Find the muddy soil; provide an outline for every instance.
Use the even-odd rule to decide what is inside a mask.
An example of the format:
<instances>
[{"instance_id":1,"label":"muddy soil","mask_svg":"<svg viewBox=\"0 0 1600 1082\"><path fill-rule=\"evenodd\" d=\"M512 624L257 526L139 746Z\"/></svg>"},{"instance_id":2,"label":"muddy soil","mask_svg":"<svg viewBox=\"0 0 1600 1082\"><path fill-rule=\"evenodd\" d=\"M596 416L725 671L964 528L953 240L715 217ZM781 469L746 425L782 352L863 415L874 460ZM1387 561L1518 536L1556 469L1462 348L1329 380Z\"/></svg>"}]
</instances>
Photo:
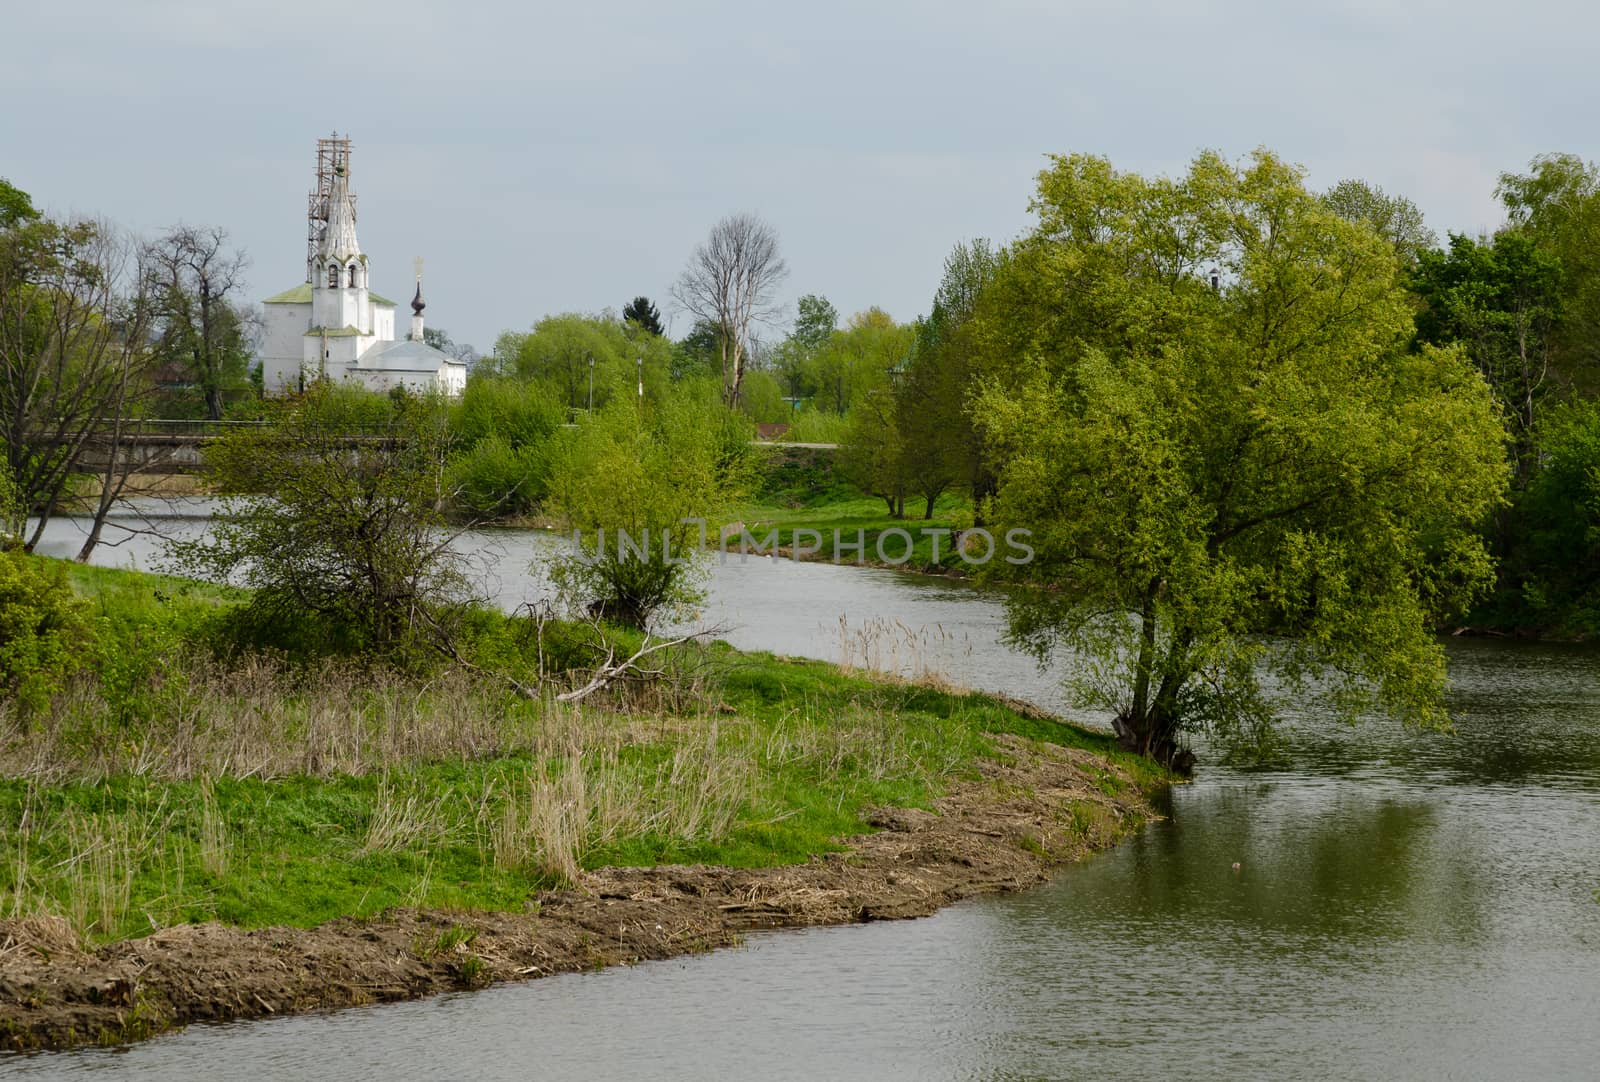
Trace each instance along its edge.
<instances>
[{"instance_id":1,"label":"muddy soil","mask_svg":"<svg viewBox=\"0 0 1600 1082\"><path fill-rule=\"evenodd\" d=\"M685 866L601 869L587 874L579 889L545 892L517 914L396 909L369 920L340 919L312 929L281 927L243 930L214 923L175 927L135 940L85 949L62 921L0 921L0 1046L15 1050L134 1041L186 1023L254 1018L407 999L494 983L664 958L736 943L750 930L919 917L971 894L1022 889L1044 881L1051 869L1113 844L1152 813L1136 796L1107 797L1100 780L1116 770L1091 753L1001 737L1004 759L982 762L980 779L956 782L932 811L889 808L870 816L877 832L848 839L849 851L814 858L807 864L761 869Z\"/></svg>"}]
</instances>

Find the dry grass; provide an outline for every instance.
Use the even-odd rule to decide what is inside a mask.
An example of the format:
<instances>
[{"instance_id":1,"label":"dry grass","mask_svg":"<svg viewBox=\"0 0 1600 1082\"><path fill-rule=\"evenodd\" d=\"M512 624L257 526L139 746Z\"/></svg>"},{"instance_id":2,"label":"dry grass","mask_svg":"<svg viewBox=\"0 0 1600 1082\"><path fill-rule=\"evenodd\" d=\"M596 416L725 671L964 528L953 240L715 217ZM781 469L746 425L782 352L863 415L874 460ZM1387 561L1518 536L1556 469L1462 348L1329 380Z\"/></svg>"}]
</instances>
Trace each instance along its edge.
<instances>
[{"instance_id":1,"label":"dry grass","mask_svg":"<svg viewBox=\"0 0 1600 1082\"><path fill-rule=\"evenodd\" d=\"M269 659L249 658L230 668L198 652L169 665L131 705L111 700L99 684L83 680L58 699L49 715L26 720L0 707L0 776L55 783L127 775L165 779L362 775L413 762L482 757L526 747L539 731L538 705L509 703L503 690L467 673L451 672L425 683L389 671L330 662L308 671L295 671Z\"/></svg>"},{"instance_id":2,"label":"dry grass","mask_svg":"<svg viewBox=\"0 0 1600 1082\"><path fill-rule=\"evenodd\" d=\"M839 618L839 668L846 673L863 672L885 678L934 686L946 690L965 690L950 677L948 665L958 650L971 654L971 642L959 642L941 626L914 628L897 619L874 617L859 626L851 626L846 616Z\"/></svg>"},{"instance_id":3,"label":"dry grass","mask_svg":"<svg viewBox=\"0 0 1600 1082\"><path fill-rule=\"evenodd\" d=\"M200 835L199 842L201 863L204 870L214 876L221 877L227 873L229 864L229 844L227 823L219 808L216 797L214 780L209 777L201 778L200 791Z\"/></svg>"},{"instance_id":4,"label":"dry grass","mask_svg":"<svg viewBox=\"0 0 1600 1082\"><path fill-rule=\"evenodd\" d=\"M577 883L583 858L594 850L647 835L687 842L718 842L734 828L751 796L757 767L745 746L721 739L718 724L712 720L690 734L660 719L643 734L637 718L616 722L599 715L570 711L560 713L567 723L551 735L566 745L561 756L539 756L500 806L492 837L493 859L498 867L526 867L569 883Z\"/></svg>"},{"instance_id":5,"label":"dry grass","mask_svg":"<svg viewBox=\"0 0 1600 1082\"><path fill-rule=\"evenodd\" d=\"M0 914L16 918L63 919L79 936L106 936L126 926L134 905L135 880L144 866L163 863L181 848L168 845L175 815L164 800L123 813L90 813L71 807L46 815L34 804L31 793L11 842L9 858L10 887L0 898ZM34 850L42 835L47 837L53 854L66 853L54 860L38 860ZM181 854L170 869L176 875L176 892L182 892L183 866ZM145 912L160 910L170 894L144 901ZM150 926L160 926L157 917L149 916Z\"/></svg>"},{"instance_id":6,"label":"dry grass","mask_svg":"<svg viewBox=\"0 0 1600 1082\"><path fill-rule=\"evenodd\" d=\"M386 777L379 786L362 848L363 853L399 852L448 841L461 826L463 817L459 809L453 809L449 794L430 794L414 789L402 791L402 786Z\"/></svg>"}]
</instances>

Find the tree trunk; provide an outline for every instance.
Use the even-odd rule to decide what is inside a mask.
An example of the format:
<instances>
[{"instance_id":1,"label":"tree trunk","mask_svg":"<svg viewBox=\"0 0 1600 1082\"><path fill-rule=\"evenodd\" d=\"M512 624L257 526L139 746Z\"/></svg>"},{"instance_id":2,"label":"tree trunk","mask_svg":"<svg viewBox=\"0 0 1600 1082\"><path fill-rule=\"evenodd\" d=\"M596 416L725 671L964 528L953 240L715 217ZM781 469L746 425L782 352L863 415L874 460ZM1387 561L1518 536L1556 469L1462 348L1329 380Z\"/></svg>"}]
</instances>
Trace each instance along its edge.
<instances>
[{"instance_id":1,"label":"tree trunk","mask_svg":"<svg viewBox=\"0 0 1600 1082\"><path fill-rule=\"evenodd\" d=\"M53 492L50 497L41 505L37 509L38 517L36 525L24 545L24 551L29 554L33 553L57 507L58 497Z\"/></svg>"},{"instance_id":2,"label":"tree trunk","mask_svg":"<svg viewBox=\"0 0 1600 1082\"><path fill-rule=\"evenodd\" d=\"M1130 720L1142 721L1148 714L1148 697L1151 669L1153 665L1156 642L1156 621L1154 609L1155 593L1159 584L1153 581L1147 588L1141 610L1141 633L1135 673L1133 701L1130 710Z\"/></svg>"},{"instance_id":3,"label":"tree trunk","mask_svg":"<svg viewBox=\"0 0 1600 1082\"><path fill-rule=\"evenodd\" d=\"M1187 632L1176 633L1164 659L1157 665L1157 623L1154 606L1160 582L1153 582L1147 589L1140 613L1140 634L1132 701L1128 709L1113 719L1113 727L1123 748L1155 760L1184 776L1193 771L1194 755L1179 742L1178 694L1189 675L1184 658L1193 636ZM1162 675L1152 700L1151 694L1152 676L1158 667Z\"/></svg>"},{"instance_id":4,"label":"tree trunk","mask_svg":"<svg viewBox=\"0 0 1600 1082\"><path fill-rule=\"evenodd\" d=\"M974 525L980 527L988 525L984 512L985 500L995 494L997 486L992 475L984 466L980 458L975 458L974 467L970 479L970 488L972 497L974 516Z\"/></svg>"}]
</instances>

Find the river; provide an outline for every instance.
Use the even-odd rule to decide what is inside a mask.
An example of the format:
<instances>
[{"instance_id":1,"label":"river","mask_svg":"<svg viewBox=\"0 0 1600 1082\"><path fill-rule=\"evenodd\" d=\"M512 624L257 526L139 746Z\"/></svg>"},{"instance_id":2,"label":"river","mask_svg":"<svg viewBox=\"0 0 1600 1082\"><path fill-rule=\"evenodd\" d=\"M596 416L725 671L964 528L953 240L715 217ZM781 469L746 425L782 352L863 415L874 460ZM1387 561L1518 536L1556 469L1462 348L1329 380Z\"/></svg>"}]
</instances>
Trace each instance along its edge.
<instances>
[{"instance_id":1,"label":"river","mask_svg":"<svg viewBox=\"0 0 1600 1082\"><path fill-rule=\"evenodd\" d=\"M754 935L742 949L371 1009L191 1029L124 1049L31 1057L5 1065L18 1074L148 1078L801 1079L1593 1079L1600 1073L1600 653L1589 647L1453 640L1449 644L1455 735L1408 732L1377 722L1346 728L1308 711L1289 718L1289 766L1243 770L1203 759L1195 782L1172 791L1166 819L1031 893L965 901L922 921ZM1060 705L1056 682L995 640L1003 618L997 596L966 584L852 567L737 559L713 570L706 614L737 646L838 659L841 615L858 628L873 617L897 619L904 659L968 684ZM548 538L484 531L467 542L495 565L494 595L512 605L539 586L525 568ZM152 566L152 540L101 551L103 562ZM46 546L55 555L76 551L71 522L60 524Z\"/></svg>"}]
</instances>

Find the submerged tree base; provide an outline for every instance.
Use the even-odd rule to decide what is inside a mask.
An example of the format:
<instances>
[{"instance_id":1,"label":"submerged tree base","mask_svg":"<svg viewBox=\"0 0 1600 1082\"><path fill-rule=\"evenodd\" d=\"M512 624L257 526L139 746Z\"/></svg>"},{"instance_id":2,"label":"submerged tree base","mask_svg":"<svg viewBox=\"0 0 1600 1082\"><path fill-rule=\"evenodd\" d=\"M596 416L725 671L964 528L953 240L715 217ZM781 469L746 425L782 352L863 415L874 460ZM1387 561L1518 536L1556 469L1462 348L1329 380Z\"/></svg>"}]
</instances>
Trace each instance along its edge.
<instances>
[{"instance_id":1,"label":"submerged tree base","mask_svg":"<svg viewBox=\"0 0 1600 1082\"><path fill-rule=\"evenodd\" d=\"M806 864L756 869L697 866L605 868L581 874L575 889L545 891L518 913L398 909L364 921L341 919L310 929L280 927L244 930L213 923L175 927L97 949L86 948L63 920L43 918L0 922L0 1037L11 1050L136 1041L189 1022L234 1020L407 999L501 982L663 958L731 945L751 930L918 917L972 894L1023 889L1044 881L1051 869L1112 845L1151 816L1139 780L1095 753L1001 734L994 737L996 757L978 760L978 776L953 782L930 810L885 807L866 817L879 832L850 838L848 851L813 858Z\"/></svg>"},{"instance_id":2,"label":"submerged tree base","mask_svg":"<svg viewBox=\"0 0 1600 1082\"><path fill-rule=\"evenodd\" d=\"M1182 777L1192 777L1197 757L1190 748L1178 741L1175 731L1169 730L1151 733L1148 729L1133 725L1127 714L1120 714L1113 718L1113 726L1119 745L1127 751L1147 757Z\"/></svg>"}]
</instances>

